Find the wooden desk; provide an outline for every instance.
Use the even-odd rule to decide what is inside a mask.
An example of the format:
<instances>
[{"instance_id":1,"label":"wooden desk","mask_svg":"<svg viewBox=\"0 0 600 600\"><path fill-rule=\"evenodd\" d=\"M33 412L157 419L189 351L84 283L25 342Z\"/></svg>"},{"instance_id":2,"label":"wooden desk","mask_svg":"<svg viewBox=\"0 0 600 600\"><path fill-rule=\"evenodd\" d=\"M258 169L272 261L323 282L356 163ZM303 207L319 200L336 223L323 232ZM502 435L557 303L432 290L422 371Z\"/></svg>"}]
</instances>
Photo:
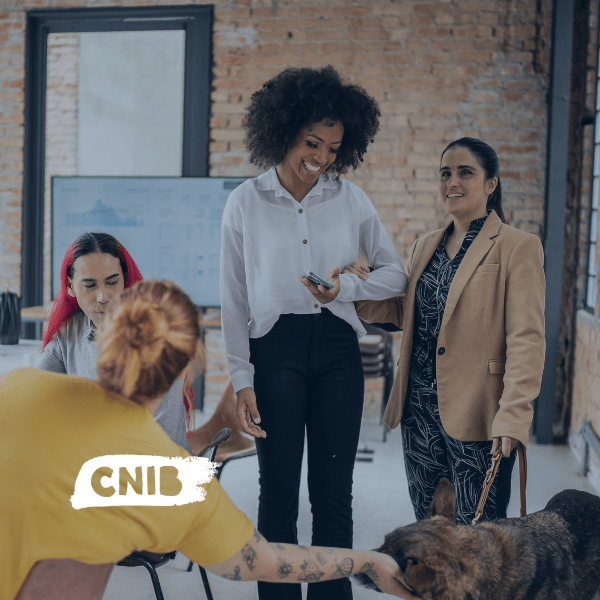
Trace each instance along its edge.
<instances>
[{"instance_id":1,"label":"wooden desk","mask_svg":"<svg viewBox=\"0 0 600 600\"><path fill-rule=\"evenodd\" d=\"M52 307L50 306L34 306L34 307L21 308L21 318L22 322L31 322L35 323L36 339L41 339L44 324L50 315Z\"/></svg>"},{"instance_id":2,"label":"wooden desk","mask_svg":"<svg viewBox=\"0 0 600 600\"><path fill-rule=\"evenodd\" d=\"M36 339L41 339L43 326L46 321L49 318L52 308L51 304L46 306L38 306L23 308L21 310L21 318L22 322L32 322L36 324ZM209 329L221 329L221 318L219 310L209 312L200 315L200 325L202 330Z\"/></svg>"},{"instance_id":3,"label":"wooden desk","mask_svg":"<svg viewBox=\"0 0 600 600\"><path fill-rule=\"evenodd\" d=\"M218 315L211 317L214 313L208 313L200 316L200 324L201 328L206 329L221 329L221 320L220 311L218 311Z\"/></svg>"}]
</instances>

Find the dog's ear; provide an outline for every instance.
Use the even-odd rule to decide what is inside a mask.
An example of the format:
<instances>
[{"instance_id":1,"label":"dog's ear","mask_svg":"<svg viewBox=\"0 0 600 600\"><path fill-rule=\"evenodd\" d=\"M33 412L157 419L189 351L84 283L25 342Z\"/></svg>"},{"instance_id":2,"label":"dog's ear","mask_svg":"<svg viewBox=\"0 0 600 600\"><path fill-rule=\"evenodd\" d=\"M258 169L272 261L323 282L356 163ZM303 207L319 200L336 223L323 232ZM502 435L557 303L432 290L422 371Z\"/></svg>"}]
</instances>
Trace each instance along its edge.
<instances>
[{"instance_id":1,"label":"dog's ear","mask_svg":"<svg viewBox=\"0 0 600 600\"><path fill-rule=\"evenodd\" d=\"M446 478L442 478L438 485L431 504L428 511L428 517L441 516L451 520L455 524L455 492L452 483Z\"/></svg>"}]
</instances>

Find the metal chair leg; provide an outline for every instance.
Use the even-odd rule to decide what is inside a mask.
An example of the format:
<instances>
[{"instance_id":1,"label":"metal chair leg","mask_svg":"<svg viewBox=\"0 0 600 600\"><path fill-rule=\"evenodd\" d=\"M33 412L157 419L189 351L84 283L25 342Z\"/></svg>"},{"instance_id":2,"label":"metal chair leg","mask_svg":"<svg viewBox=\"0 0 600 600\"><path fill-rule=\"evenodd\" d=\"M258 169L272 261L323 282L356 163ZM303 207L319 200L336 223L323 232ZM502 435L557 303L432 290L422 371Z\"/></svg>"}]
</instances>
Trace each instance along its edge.
<instances>
[{"instance_id":1,"label":"metal chair leg","mask_svg":"<svg viewBox=\"0 0 600 600\"><path fill-rule=\"evenodd\" d=\"M200 565L198 565L199 567L202 580L207 598L207 600L213 600L213 598L211 590L205 569ZM191 572L194 564L191 560L186 570L187 572Z\"/></svg>"},{"instance_id":2,"label":"metal chair leg","mask_svg":"<svg viewBox=\"0 0 600 600\"><path fill-rule=\"evenodd\" d=\"M200 572L202 579L205 591L207 598L207 600L213 600L212 592L210 587L205 569L201 566L199 565Z\"/></svg>"},{"instance_id":3,"label":"metal chair leg","mask_svg":"<svg viewBox=\"0 0 600 600\"><path fill-rule=\"evenodd\" d=\"M164 598L156 570L152 564L144 559L136 556L136 560L140 565L145 567L149 573L151 578L155 594L157 600L164 600Z\"/></svg>"}]
</instances>

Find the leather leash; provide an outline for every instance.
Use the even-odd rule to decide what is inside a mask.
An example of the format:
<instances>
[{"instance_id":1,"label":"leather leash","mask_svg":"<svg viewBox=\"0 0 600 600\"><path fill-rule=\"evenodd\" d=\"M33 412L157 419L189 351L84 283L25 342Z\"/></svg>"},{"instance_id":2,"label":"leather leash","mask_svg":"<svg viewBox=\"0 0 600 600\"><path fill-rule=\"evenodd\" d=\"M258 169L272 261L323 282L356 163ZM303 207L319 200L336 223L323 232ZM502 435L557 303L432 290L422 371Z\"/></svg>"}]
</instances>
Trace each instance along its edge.
<instances>
[{"instance_id":1,"label":"leather leash","mask_svg":"<svg viewBox=\"0 0 600 600\"><path fill-rule=\"evenodd\" d=\"M482 492L472 525L475 525L481 518L485 504L487 500L491 486L497 473L502 456L502 450L500 446L492 456L492 463L486 474ZM526 492L527 470L527 463L525 447L519 442L517 449L519 456L520 486L520 516L523 517L526 515Z\"/></svg>"}]
</instances>

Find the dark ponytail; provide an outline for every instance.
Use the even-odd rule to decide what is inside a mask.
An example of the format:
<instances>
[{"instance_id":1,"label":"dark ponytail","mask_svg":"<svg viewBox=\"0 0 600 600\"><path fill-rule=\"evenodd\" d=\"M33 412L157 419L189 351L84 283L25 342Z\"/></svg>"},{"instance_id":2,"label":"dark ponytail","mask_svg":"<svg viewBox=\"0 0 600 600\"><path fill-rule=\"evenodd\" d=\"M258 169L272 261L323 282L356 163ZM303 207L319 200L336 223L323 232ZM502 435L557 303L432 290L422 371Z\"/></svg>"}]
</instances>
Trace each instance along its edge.
<instances>
[{"instance_id":1,"label":"dark ponytail","mask_svg":"<svg viewBox=\"0 0 600 600\"><path fill-rule=\"evenodd\" d=\"M503 223L507 223L503 212L501 184L499 174L499 160L495 151L486 143L478 139L469 137L464 137L450 143L442 153L442 158L448 150L456 148L463 148L469 151L474 156L481 167L484 171L486 180L495 177L497 178L497 185L494 191L488 197L486 207L487 211L494 210Z\"/></svg>"}]
</instances>

